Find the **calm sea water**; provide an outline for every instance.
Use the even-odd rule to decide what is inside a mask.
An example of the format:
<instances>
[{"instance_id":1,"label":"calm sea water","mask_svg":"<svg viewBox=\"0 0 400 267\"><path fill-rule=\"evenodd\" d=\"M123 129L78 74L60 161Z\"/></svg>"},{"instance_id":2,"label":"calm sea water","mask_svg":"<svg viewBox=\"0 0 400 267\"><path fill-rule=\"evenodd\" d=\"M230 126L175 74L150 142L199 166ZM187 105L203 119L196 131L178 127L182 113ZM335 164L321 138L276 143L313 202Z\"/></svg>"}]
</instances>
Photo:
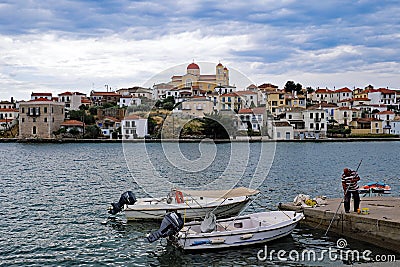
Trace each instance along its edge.
<instances>
[{"instance_id":1,"label":"calm sea water","mask_svg":"<svg viewBox=\"0 0 400 267\"><path fill-rule=\"evenodd\" d=\"M0 266L182 266L230 266L271 264L285 266L339 264L325 259L320 262L282 262L276 259L260 262L257 258L257 252L265 246L258 246L237 250L189 254L184 254L169 247L163 242L148 244L144 238L147 233L158 228L159 223L129 223L117 222L104 225L100 223L109 217L106 210L110 202L117 201L123 191L132 190L139 197L146 196L146 192L135 181L143 182L147 192L151 194L159 193L165 184L157 180L151 180L151 173L175 184L196 188L211 183L227 169L229 175L235 173L235 164L244 165L238 161L230 165L229 155L234 151L230 144L206 144L199 150L199 144L187 143L179 144L179 148L186 158L193 160L212 153L214 161L201 171L188 171L171 164L165 151L168 147L163 147L159 144L146 144L147 155L142 154L141 144L130 144L126 146L119 144L34 144L0 143L0 208ZM400 172L398 166L398 154L400 150L400 142L352 142L348 143L278 143L271 169L268 174L269 163L260 161L259 156L263 149L260 143L244 144L252 151L240 176L239 185L248 185L248 178L252 176L256 168L268 175L259 188L264 195L255 206L245 212L264 210L260 206L275 210L278 203L292 201L297 194L304 193L312 196L323 195L330 197L342 197L342 191L339 178L344 167L356 168L361 159L363 160L359 173L364 182L380 180L391 184L394 196L400 196ZM302 227L295 230L292 235L268 244L268 249L302 250L309 249L320 251L336 244L338 236L323 237L324 231ZM349 248L360 250L370 249L375 254L394 254L380 248L355 240L348 239ZM140 164L145 156L150 158L150 165ZM137 175L149 175L144 178Z\"/></svg>"}]
</instances>

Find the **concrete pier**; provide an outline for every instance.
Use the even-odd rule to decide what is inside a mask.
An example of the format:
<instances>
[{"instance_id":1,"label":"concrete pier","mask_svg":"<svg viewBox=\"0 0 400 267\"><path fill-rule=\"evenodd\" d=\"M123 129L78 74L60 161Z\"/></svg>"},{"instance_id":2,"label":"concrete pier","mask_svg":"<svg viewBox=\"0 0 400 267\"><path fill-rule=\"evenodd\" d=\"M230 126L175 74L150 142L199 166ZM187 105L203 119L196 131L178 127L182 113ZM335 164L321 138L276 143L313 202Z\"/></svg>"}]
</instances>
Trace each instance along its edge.
<instances>
[{"instance_id":1,"label":"concrete pier","mask_svg":"<svg viewBox=\"0 0 400 267\"><path fill-rule=\"evenodd\" d=\"M392 250L400 253L400 197L367 197L361 199L361 208L369 208L369 215L358 214L352 211L353 205L353 200L351 204L351 213L344 213L343 204L340 204L343 199L327 199L327 205L313 208L311 207L302 208L291 203L279 204L279 209L284 210L302 210L306 218L301 223L311 227L320 229L326 231L333 217L334 217L332 224L328 234L333 232L337 234L348 236L355 239L360 240ZM334 215L339 206L339 204L340 208L335 217Z\"/></svg>"}]
</instances>

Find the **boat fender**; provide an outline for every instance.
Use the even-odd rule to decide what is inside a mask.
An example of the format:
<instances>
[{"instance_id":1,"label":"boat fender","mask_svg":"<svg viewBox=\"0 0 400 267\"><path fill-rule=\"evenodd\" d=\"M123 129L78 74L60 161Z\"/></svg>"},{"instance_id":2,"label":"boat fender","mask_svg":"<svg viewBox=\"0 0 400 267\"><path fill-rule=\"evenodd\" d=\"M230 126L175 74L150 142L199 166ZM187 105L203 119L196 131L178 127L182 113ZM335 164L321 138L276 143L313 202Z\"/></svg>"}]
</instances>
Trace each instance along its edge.
<instances>
[{"instance_id":1,"label":"boat fender","mask_svg":"<svg viewBox=\"0 0 400 267\"><path fill-rule=\"evenodd\" d=\"M211 244L221 244L225 243L225 239L221 238L215 238L210 240Z\"/></svg>"},{"instance_id":2,"label":"boat fender","mask_svg":"<svg viewBox=\"0 0 400 267\"><path fill-rule=\"evenodd\" d=\"M182 192L177 190L176 190L175 194L176 202L179 204L184 202L184 197Z\"/></svg>"},{"instance_id":3,"label":"boat fender","mask_svg":"<svg viewBox=\"0 0 400 267\"><path fill-rule=\"evenodd\" d=\"M193 246L194 246L206 244L210 244L212 242L208 240L198 240L200 241L195 241L190 245Z\"/></svg>"}]
</instances>

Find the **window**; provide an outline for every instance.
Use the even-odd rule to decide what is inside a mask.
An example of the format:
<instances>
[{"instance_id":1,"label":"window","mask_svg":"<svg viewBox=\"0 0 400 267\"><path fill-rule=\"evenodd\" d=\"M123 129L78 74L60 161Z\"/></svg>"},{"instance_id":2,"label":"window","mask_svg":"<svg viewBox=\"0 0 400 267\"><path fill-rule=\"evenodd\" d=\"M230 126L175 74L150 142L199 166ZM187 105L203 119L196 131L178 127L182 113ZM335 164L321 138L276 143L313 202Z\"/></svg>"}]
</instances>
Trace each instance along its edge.
<instances>
[{"instance_id":1,"label":"window","mask_svg":"<svg viewBox=\"0 0 400 267\"><path fill-rule=\"evenodd\" d=\"M325 127L324 123L321 123L321 129L324 129L324 125Z\"/></svg>"},{"instance_id":2,"label":"window","mask_svg":"<svg viewBox=\"0 0 400 267\"><path fill-rule=\"evenodd\" d=\"M32 122L36 122L36 118L31 119L34 121Z\"/></svg>"},{"instance_id":3,"label":"window","mask_svg":"<svg viewBox=\"0 0 400 267\"><path fill-rule=\"evenodd\" d=\"M279 132L277 132L277 138L280 138L281 137L281 133Z\"/></svg>"},{"instance_id":4,"label":"window","mask_svg":"<svg viewBox=\"0 0 400 267\"><path fill-rule=\"evenodd\" d=\"M126 127L130 127L130 121L126 121L125 124Z\"/></svg>"},{"instance_id":5,"label":"window","mask_svg":"<svg viewBox=\"0 0 400 267\"><path fill-rule=\"evenodd\" d=\"M22 113L25 113L25 109L23 107L22 109Z\"/></svg>"},{"instance_id":6,"label":"window","mask_svg":"<svg viewBox=\"0 0 400 267\"><path fill-rule=\"evenodd\" d=\"M34 134L38 133L37 132L36 126L33 126L32 133Z\"/></svg>"},{"instance_id":7,"label":"window","mask_svg":"<svg viewBox=\"0 0 400 267\"><path fill-rule=\"evenodd\" d=\"M324 113L321 113L321 119L324 119Z\"/></svg>"},{"instance_id":8,"label":"window","mask_svg":"<svg viewBox=\"0 0 400 267\"><path fill-rule=\"evenodd\" d=\"M47 113L47 107L44 107L44 113Z\"/></svg>"},{"instance_id":9,"label":"window","mask_svg":"<svg viewBox=\"0 0 400 267\"><path fill-rule=\"evenodd\" d=\"M291 114L289 115L288 116L289 121L291 118L292 120L292 115Z\"/></svg>"},{"instance_id":10,"label":"window","mask_svg":"<svg viewBox=\"0 0 400 267\"><path fill-rule=\"evenodd\" d=\"M22 118L22 122L25 122L25 118Z\"/></svg>"},{"instance_id":11,"label":"window","mask_svg":"<svg viewBox=\"0 0 400 267\"><path fill-rule=\"evenodd\" d=\"M313 129L314 127L313 123L310 123L310 129Z\"/></svg>"},{"instance_id":12,"label":"window","mask_svg":"<svg viewBox=\"0 0 400 267\"><path fill-rule=\"evenodd\" d=\"M47 122L47 117L45 117L44 120L44 122Z\"/></svg>"},{"instance_id":13,"label":"window","mask_svg":"<svg viewBox=\"0 0 400 267\"><path fill-rule=\"evenodd\" d=\"M310 113L310 119L313 119L313 113Z\"/></svg>"}]
</instances>

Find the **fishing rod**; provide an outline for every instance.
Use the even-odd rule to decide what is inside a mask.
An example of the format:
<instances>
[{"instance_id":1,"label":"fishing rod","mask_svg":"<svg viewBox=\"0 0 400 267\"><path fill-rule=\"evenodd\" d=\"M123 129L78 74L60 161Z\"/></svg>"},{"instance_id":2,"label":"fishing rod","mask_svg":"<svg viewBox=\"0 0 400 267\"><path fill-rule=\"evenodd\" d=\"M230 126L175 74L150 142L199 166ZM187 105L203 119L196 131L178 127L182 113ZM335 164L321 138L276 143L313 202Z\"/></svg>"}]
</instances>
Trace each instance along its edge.
<instances>
[{"instance_id":1,"label":"fishing rod","mask_svg":"<svg viewBox=\"0 0 400 267\"><path fill-rule=\"evenodd\" d=\"M333 221L337 214L342 204L343 203L347 193L350 187L351 186L347 186L346 190L345 191L344 195L334 215L331 220L329 225L325 233L325 235L326 237L328 233L333 222ZM356 173L357 173L360 166L361 166L362 160L362 158L355 172Z\"/></svg>"}]
</instances>

